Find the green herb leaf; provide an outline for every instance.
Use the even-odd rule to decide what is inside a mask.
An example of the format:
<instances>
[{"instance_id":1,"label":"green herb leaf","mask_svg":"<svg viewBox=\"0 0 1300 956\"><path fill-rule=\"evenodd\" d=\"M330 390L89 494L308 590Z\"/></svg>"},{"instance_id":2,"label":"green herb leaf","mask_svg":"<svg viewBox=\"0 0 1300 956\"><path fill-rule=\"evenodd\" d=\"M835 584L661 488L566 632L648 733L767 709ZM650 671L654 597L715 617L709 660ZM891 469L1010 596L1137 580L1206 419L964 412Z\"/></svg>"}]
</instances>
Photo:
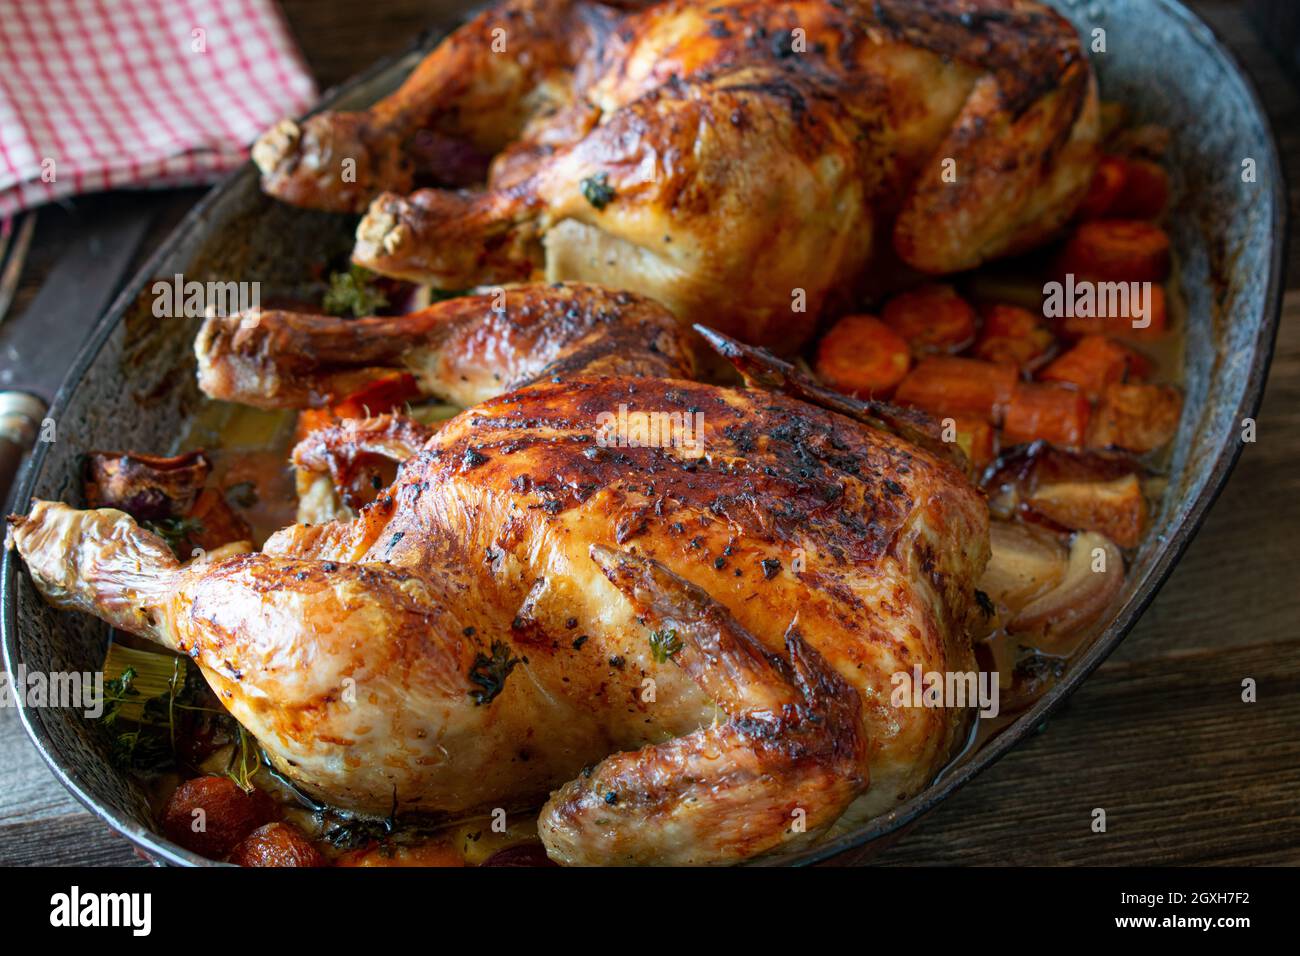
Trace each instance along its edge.
<instances>
[{"instance_id":1,"label":"green herb leaf","mask_svg":"<svg viewBox=\"0 0 1300 956\"><path fill-rule=\"evenodd\" d=\"M608 184L608 173L602 172L596 175L581 180L581 190L583 195L592 206L598 210L605 208L615 197L615 190Z\"/></svg>"},{"instance_id":2,"label":"green herb leaf","mask_svg":"<svg viewBox=\"0 0 1300 956\"><path fill-rule=\"evenodd\" d=\"M477 655L469 673L469 679L481 689L469 692L479 706L488 703L500 693L509 674L520 660L510 657L510 648L504 642L494 641L491 646L492 655L490 658L481 653Z\"/></svg>"},{"instance_id":3,"label":"green herb leaf","mask_svg":"<svg viewBox=\"0 0 1300 956\"><path fill-rule=\"evenodd\" d=\"M162 537L179 559L187 556L182 555L186 541L202 535L205 529L201 521L186 516L185 518L171 518L154 521L146 521L142 523L145 528Z\"/></svg>"},{"instance_id":4,"label":"green herb leaf","mask_svg":"<svg viewBox=\"0 0 1300 956\"><path fill-rule=\"evenodd\" d=\"M225 774L246 792L251 792L254 788L253 778L261 764L261 749L255 738L231 718L237 729L238 739Z\"/></svg>"},{"instance_id":5,"label":"green herb leaf","mask_svg":"<svg viewBox=\"0 0 1300 956\"><path fill-rule=\"evenodd\" d=\"M653 658L657 663L664 664L682 649L684 645L677 636L675 629L666 629L661 631L656 630L650 634L649 641Z\"/></svg>"},{"instance_id":6,"label":"green herb leaf","mask_svg":"<svg viewBox=\"0 0 1300 956\"><path fill-rule=\"evenodd\" d=\"M352 818L342 821L336 822L323 832L323 838L338 850L354 850L385 841L391 834L392 827L389 821L363 818Z\"/></svg>"},{"instance_id":7,"label":"green herb leaf","mask_svg":"<svg viewBox=\"0 0 1300 956\"><path fill-rule=\"evenodd\" d=\"M114 641L104 664L104 711L99 720L110 733L110 757L121 768L144 773L170 768L183 762L178 745L180 735L194 729L195 722L223 728L224 736L237 743L231 761L231 777L242 786L249 786L262 758L256 743L224 710L217 707L200 672L189 660L178 655L132 649Z\"/></svg>"},{"instance_id":8,"label":"green herb leaf","mask_svg":"<svg viewBox=\"0 0 1300 956\"><path fill-rule=\"evenodd\" d=\"M373 285L379 277L360 266L352 265L347 272L331 272L329 279L329 288L323 299L322 308L328 314L342 316L350 314L355 317L372 315L379 309L389 304L385 295Z\"/></svg>"},{"instance_id":9,"label":"green herb leaf","mask_svg":"<svg viewBox=\"0 0 1300 956\"><path fill-rule=\"evenodd\" d=\"M137 672L131 667L126 667L119 677L107 680L104 686L104 698L103 711L100 718L104 727L110 727L114 725L120 716L123 703L130 697L139 697L139 692L132 687Z\"/></svg>"},{"instance_id":10,"label":"green herb leaf","mask_svg":"<svg viewBox=\"0 0 1300 956\"><path fill-rule=\"evenodd\" d=\"M110 755L114 764L124 769L144 772L164 769L173 763L173 753L165 738L159 733L138 729L118 734L112 741Z\"/></svg>"}]
</instances>

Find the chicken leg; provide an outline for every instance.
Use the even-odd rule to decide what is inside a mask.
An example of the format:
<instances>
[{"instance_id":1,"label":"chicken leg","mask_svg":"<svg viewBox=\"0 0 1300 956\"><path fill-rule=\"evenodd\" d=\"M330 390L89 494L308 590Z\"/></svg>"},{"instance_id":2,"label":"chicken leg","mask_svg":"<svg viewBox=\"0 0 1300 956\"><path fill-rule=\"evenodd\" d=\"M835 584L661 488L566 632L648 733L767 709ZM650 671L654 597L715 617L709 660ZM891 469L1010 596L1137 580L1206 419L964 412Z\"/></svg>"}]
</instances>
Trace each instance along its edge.
<instances>
[{"instance_id":1,"label":"chicken leg","mask_svg":"<svg viewBox=\"0 0 1300 956\"><path fill-rule=\"evenodd\" d=\"M522 135L532 117L551 113L571 100L568 92L576 76L584 73L582 53L604 43L615 25L617 12L613 7L570 0L510 0L487 9L451 35L415 69L398 90L364 111L318 113L299 123L286 118L267 131L252 147L252 157L262 173L263 189L281 200L297 205L340 212L363 212L370 199L383 190L407 193L417 184L462 179L466 148L474 156L492 157Z\"/></svg>"},{"instance_id":2,"label":"chicken leg","mask_svg":"<svg viewBox=\"0 0 1300 956\"><path fill-rule=\"evenodd\" d=\"M576 373L691 377L692 358L684 333L662 307L642 296L581 284L513 286L446 300L405 316L352 319L279 311L255 311L207 318L195 342L200 386L210 397L262 407L320 407L374 378L395 370L413 372L425 393L465 407L536 379Z\"/></svg>"},{"instance_id":3,"label":"chicken leg","mask_svg":"<svg viewBox=\"0 0 1300 956\"><path fill-rule=\"evenodd\" d=\"M556 792L543 809L538 829L552 857L566 864L655 862L674 865L731 862L794 843L808 843L836 820L868 783L868 739L858 695L798 633L793 623L783 638L788 660L772 654L705 593L653 561L592 545L592 557L648 623L682 643L672 659L726 712L728 719L664 743L609 757Z\"/></svg>"}]
</instances>

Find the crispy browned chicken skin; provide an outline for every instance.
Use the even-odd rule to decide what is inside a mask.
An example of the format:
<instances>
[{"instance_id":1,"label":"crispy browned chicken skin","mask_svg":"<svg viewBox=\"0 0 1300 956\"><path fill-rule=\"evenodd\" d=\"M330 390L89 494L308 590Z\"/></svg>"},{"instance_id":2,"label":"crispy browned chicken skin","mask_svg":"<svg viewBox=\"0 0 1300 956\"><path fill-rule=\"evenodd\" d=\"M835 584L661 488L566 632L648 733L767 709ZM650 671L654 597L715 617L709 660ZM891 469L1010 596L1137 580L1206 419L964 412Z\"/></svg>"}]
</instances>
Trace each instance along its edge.
<instances>
[{"instance_id":1,"label":"crispy browned chicken skin","mask_svg":"<svg viewBox=\"0 0 1300 956\"><path fill-rule=\"evenodd\" d=\"M358 229L354 260L380 272L450 289L527 279L543 268L548 279L586 279L651 295L688 323L703 322L752 343L792 352L811 336L823 311L896 280L906 266L927 273L950 273L1033 246L1051 235L1071 214L1086 190L1096 158L1099 110L1090 69L1072 25L1047 7L1028 0L683 0L612 5L576 0L509 0L490 9L447 38L395 93L366 112L319 114L301 125L283 120L253 150L267 192L296 205L367 213ZM454 178L447 149L427 149L429 136L494 156L485 189L427 188Z\"/></svg>"},{"instance_id":2,"label":"crispy browned chicken skin","mask_svg":"<svg viewBox=\"0 0 1300 956\"><path fill-rule=\"evenodd\" d=\"M988 549L987 508L958 466L887 431L882 409L834 411L763 388L728 388L636 369L677 368L688 349L676 322L645 299L581 287L513 290L520 303L553 294L566 303L553 352L562 357L583 350L590 369L609 369L611 346L622 369L606 376L570 364L561 376L539 366L528 383L480 402L430 437L393 419L344 424L299 448L299 465L327 471L350 455L370 453L406 458L395 481L352 520L285 528L259 552L182 568L164 543L118 510L79 511L43 500L12 521L11 538L48 601L84 611L191 656L235 717L255 734L279 769L306 791L334 805L370 814L524 808L546 799L539 830L552 857L565 863L723 863L809 840L847 813L860 817L884 811L924 786L947 758L965 723L964 711L892 706L890 676L901 671L973 669L967 626ZM621 408L703 416L698 442L636 447L609 441L600 416ZM508 382L528 361L515 346L537 341L531 317L506 311L478 316L499 347L480 354ZM271 336L250 346L271 379L286 362ZM637 347L626 334L626 323L663 329ZM257 378L246 361L233 380L249 395ZM471 351L485 342L462 324L457 342ZM454 371L434 384L449 394L464 385ZM445 350L430 368L458 368ZM779 373L755 377L778 388Z\"/></svg>"}]
</instances>

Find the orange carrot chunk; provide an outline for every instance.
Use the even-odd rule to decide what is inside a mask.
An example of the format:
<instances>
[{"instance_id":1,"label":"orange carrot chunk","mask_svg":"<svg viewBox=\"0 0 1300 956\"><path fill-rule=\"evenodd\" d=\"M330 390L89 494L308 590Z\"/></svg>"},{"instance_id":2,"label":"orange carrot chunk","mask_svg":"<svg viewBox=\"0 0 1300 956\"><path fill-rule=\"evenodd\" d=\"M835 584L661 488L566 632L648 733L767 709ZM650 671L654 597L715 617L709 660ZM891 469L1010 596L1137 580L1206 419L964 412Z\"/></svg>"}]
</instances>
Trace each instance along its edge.
<instances>
[{"instance_id":1,"label":"orange carrot chunk","mask_svg":"<svg viewBox=\"0 0 1300 956\"><path fill-rule=\"evenodd\" d=\"M965 358L936 356L922 360L899 387L894 399L900 404L916 406L935 415L956 418L968 417L980 419L995 425L1000 422L1017 382L1018 374L1014 367Z\"/></svg>"},{"instance_id":2,"label":"orange carrot chunk","mask_svg":"<svg viewBox=\"0 0 1300 956\"><path fill-rule=\"evenodd\" d=\"M413 375L402 372L384 376L374 380L362 388L352 393L332 408L338 418L360 418L385 414L420 396L421 392Z\"/></svg>"},{"instance_id":3,"label":"orange carrot chunk","mask_svg":"<svg viewBox=\"0 0 1300 956\"><path fill-rule=\"evenodd\" d=\"M889 395L907 375L911 360L907 341L878 319L867 315L851 315L840 319L821 340L815 362L816 372L827 384L839 391L859 397L877 397Z\"/></svg>"},{"instance_id":4,"label":"orange carrot chunk","mask_svg":"<svg viewBox=\"0 0 1300 956\"><path fill-rule=\"evenodd\" d=\"M1163 281L1168 275L1170 267L1170 245L1168 237L1162 229L1148 222L1128 220L1102 220L1082 223L1067 241L1059 261L1059 271L1095 281Z\"/></svg>"},{"instance_id":5,"label":"orange carrot chunk","mask_svg":"<svg viewBox=\"0 0 1300 956\"><path fill-rule=\"evenodd\" d=\"M995 363L1011 365L1020 368L1032 368L1048 354L1054 342L1052 334L1038 318L1025 309L1012 305L999 304L983 309L983 327L974 350L976 357Z\"/></svg>"},{"instance_id":6,"label":"orange carrot chunk","mask_svg":"<svg viewBox=\"0 0 1300 956\"><path fill-rule=\"evenodd\" d=\"M298 414L294 437L295 444L305 438L313 432L321 428L327 427L335 422L335 418L330 409L324 408L302 409Z\"/></svg>"},{"instance_id":7,"label":"orange carrot chunk","mask_svg":"<svg viewBox=\"0 0 1300 956\"><path fill-rule=\"evenodd\" d=\"M1099 448L1113 447L1140 453L1149 452L1166 444L1176 433L1182 406L1182 395L1175 387L1163 385L1112 383L1104 389L1088 434L1088 446Z\"/></svg>"},{"instance_id":8,"label":"orange carrot chunk","mask_svg":"<svg viewBox=\"0 0 1300 956\"><path fill-rule=\"evenodd\" d=\"M893 297L884 307L882 317L885 323L903 337L917 356L938 353L956 353L967 347L974 341L976 330L976 315L972 306L959 296L950 284L927 284Z\"/></svg>"},{"instance_id":9,"label":"orange carrot chunk","mask_svg":"<svg viewBox=\"0 0 1300 956\"><path fill-rule=\"evenodd\" d=\"M1169 179L1166 170L1156 163L1140 159L1125 159L1124 172L1121 189L1111 204L1107 214L1117 218L1141 220L1157 219L1164 213L1169 197Z\"/></svg>"},{"instance_id":10,"label":"orange carrot chunk","mask_svg":"<svg viewBox=\"0 0 1300 956\"><path fill-rule=\"evenodd\" d=\"M1131 377L1142 378L1149 372L1150 363L1144 356L1111 339L1101 335L1085 335L1073 348L1050 363L1039 375L1040 380L1072 385L1092 400L1098 399L1108 384L1124 381Z\"/></svg>"},{"instance_id":11,"label":"orange carrot chunk","mask_svg":"<svg viewBox=\"0 0 1300 956\"><path fill-rule=\"evenodd\" d=\"M1094 312L1104 312L1104 315L1066 316L1061 321L1060 330L1067 335L1106 334L1141 340L1160 338L1168 329L1167 300L1164 286L1153 282L1149 287L1141 286L1131 287L1102 283L1095 287ZM1099 303L1104 298L1104 309Z\"/></svg>"},{"instance_id":12,"label":"orange carrot chunk","mask_svg":"<svg viewBox=\"0 0 1300 956\"><path fill-rule=\"evenodd\" d=\"M1117 333L1128 337L1141 339L1161 337L1167 329L1167 299L1165 289L1163 285L1153 283L1148 289L1143 289L1131 303L1131 307L1127 315L1123 316Z\"/></svg>"},{"instance_id":13,"label":"orange carrot chunk","mask_svg":"<svg viewBox=\"0 0 1300 956\"><path fill-rule=\"evenodd\" d=\"M1089 186L1089 190L1079 208L1078 213L1080 218L1086 220L1100 219L1105 217L1124 190L1126 163L1124 157L1110 156L1103 156L1100 160Z\"/></svg>"},{"instance_id":14,"label":"orange carrot chunk","mask_svg":"<svg viewBox=\"0 0 1300 956\"><path fill-rule=\"evenodd\" d=\"M1088 400L1076 390L1053 384L1028 383L1016 385L1007 412L1002 432L1008 445L1043 439L1058 446L1073 447L1082 446L1086 437L1090 408Z\"/></svg>"}]
</instances>

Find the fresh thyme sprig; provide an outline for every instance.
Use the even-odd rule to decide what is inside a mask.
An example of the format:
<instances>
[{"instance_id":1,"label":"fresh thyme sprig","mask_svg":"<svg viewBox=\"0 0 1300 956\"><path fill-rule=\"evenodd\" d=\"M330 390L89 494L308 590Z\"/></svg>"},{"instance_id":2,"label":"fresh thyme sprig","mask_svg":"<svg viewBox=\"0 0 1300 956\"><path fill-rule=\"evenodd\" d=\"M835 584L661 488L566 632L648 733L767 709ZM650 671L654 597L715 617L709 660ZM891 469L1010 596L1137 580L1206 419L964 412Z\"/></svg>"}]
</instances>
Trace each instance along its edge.
<instances>
[{"instance_id":1,"label":"fresh thyme sprig","mask_svg":"<svg viewBox=\"0 0 1300 956\"><path fill-rule=\"evenodd\" d=\"M649 636L649 640L652 656L656 663L663 664L683 649L683 644L674 629L654 630Z\"/></svg>"}]
</instances>

